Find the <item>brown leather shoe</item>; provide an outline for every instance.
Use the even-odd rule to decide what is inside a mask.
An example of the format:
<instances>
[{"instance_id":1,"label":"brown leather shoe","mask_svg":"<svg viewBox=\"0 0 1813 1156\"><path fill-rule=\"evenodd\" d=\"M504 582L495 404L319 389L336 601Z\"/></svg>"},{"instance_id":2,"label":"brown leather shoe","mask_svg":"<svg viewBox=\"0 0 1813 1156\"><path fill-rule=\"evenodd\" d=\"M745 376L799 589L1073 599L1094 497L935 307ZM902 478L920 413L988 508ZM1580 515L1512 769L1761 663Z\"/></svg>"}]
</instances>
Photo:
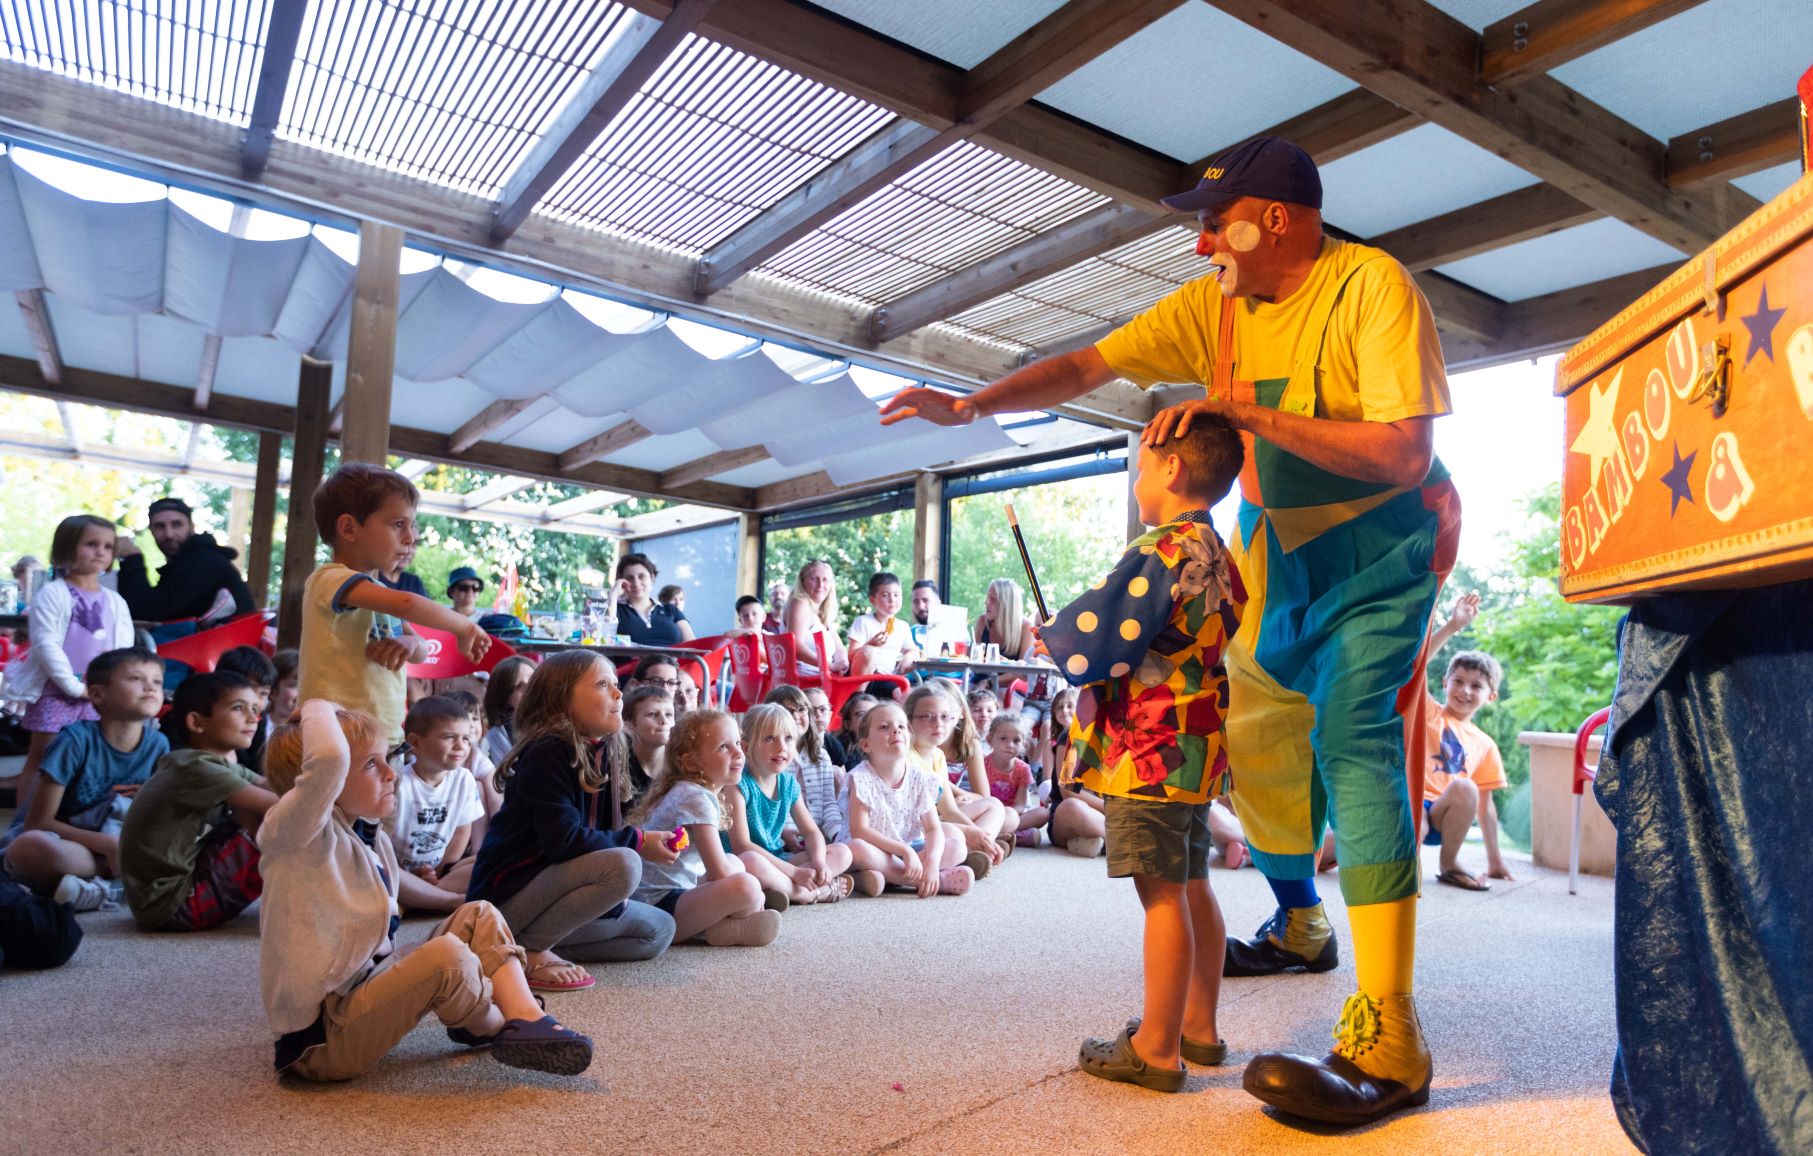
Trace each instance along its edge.
<instances>
[{"instance_id":1,"label":"brown leather shoe","mask_svg":"<svg viewBox=\"0 0 1813 1156\"><path fill-rule=\"evenodd\" d=\"M1336 1048L1320 1060L1293 1054L1267 1053L1256 1056L1245 1069L1242 1087L1259 1099L1281 1110L1310 1119L1346 1126L1366 1124L1402 1109L1427 1103L1432 1079L1432 1060L1424 1041L1412 996L1402 994L1378 1002L1357 991L1347 1002L1335 1032Z\"/></svg>"}]
</instances>

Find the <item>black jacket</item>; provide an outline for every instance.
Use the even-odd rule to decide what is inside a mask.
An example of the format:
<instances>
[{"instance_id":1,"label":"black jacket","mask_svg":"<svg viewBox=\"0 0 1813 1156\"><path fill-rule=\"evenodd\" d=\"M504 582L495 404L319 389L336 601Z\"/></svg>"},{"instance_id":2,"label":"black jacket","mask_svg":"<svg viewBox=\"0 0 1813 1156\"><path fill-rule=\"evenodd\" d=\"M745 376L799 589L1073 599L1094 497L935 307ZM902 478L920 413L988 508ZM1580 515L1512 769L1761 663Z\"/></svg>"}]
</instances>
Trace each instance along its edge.
<instances>
[{"instance_id":1,"label":"black jacket","mask_svg":"<svg viewBox=\"0 0 1813 1156\"><path fill-rule=\"evenodd\" d=\"M630 826L612 829L613 808L608 796L589 796L581 786L569 752L559 739L545 736L521 752L503 789L504 803L491 820L471 876L467 899L501 903L513 896L546 867L602 849L640 846L640 832Z\"/></svg>"},{"instance_id":2,"label":"black jacket","mask_svg":"<svg viewBox=\"0 0 1813 1156\"><path fill-rule=\"evenodd\" d=\"M142 553L121 559L117 588L136 620L163 621L201 617L211 608L220 589L228 589L235 603L235 616L257 609L243 578L234 564L236 550L220 546L209 533L192 533L176 555L159 568L159 584L151 586Z\"/></svg>"}]
</instances>

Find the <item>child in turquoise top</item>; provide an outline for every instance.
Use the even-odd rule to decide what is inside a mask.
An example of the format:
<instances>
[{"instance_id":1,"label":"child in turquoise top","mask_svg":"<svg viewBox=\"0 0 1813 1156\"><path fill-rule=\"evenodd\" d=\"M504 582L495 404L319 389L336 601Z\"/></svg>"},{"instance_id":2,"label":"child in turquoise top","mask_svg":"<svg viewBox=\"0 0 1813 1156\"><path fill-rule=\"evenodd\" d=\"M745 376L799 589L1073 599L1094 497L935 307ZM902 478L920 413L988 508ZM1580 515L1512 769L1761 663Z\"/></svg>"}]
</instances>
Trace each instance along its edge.
<instances>
[{"instance_id":1,"label":"child in turquoise top","mask_svg":"<svg viewBox=\"0 0 1813 1156\"><path fill-rule=\"evenodd\" d=\"M742 719L742 735L746 758L737 793L726 792L730 823L725 839L726 847L742 861L746 869L760 881L765 891L784 896L792 903L836 902L849 895L857 883L849 873L852 850L845 844L828 844L801 797L799 786L788 769L795 759L798 736L792 714L780 704L768 703L753 707ZM789 857L781 833L791 819L805 848Z\"/></svg>"}]
</instances>

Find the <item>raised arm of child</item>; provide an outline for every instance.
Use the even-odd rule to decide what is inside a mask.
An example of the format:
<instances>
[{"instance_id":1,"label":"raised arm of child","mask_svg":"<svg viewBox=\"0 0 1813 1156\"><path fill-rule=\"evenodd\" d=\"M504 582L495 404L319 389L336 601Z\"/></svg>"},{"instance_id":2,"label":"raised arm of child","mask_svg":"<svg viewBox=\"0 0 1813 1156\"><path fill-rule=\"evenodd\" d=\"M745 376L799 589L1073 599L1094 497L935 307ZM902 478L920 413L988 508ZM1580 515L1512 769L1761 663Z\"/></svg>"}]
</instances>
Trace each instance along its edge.
<instances>
[{"instance_id":1,"label":"raised arm of child","mask_svg":"<svg viewBox=\"0 0 1813 1156\"><path fill-rule=\"evenodd\" d=\"M350 769L350 751L332 701L312 699L302 705L297 713L302 739L302 758L293 788L280 799L261 787L244 787L227 801L233 806L243 795L252 806L259 801L250 795L255 792L270 799L260 809L266 820L258 827L257 842L264 853L296 850L321 834L331 821L333 809Z\"/></svg>"},{"instance_id":2,"label":"raised arm of child","mask_svg":"<svg viewBox=\"0 0 1813 1156\"><path fill-rule=\"evenodd\" d=\"M445 606L418 595L389 588L374 580L354 583L341 597L345 605L398 618L405 622L451 633L459 640L461 654L474 663L480 661L490 646L490 638L474 621ZM426 643L419 635L408 633L402 638L389 638L372 642L366 651L372 660L392 670L425 657Z\"/></svg>"},{"instance_id":3,"label":"raised arm of child","mask_svg":"<svg viewBox=\"0 0 1813 1156\"><path fill-rule=\"evenodd\" d=\"M908 845L881 832L873 826L869 808L858 791L852 790L849 799L851 837L864 842L901 861L905 880L910 885L921 886L925 867ZM942 830L932 812L927 831L935 829L942 845Z\"/></svg>"}]
</instances>

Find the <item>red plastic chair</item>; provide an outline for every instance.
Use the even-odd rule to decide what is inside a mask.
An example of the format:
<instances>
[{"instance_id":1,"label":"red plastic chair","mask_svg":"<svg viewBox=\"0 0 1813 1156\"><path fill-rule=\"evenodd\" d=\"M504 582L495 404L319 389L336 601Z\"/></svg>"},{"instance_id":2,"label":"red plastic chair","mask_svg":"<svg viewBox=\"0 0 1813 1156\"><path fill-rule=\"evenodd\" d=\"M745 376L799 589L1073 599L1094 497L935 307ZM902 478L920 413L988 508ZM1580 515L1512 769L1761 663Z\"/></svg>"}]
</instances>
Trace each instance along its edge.
<instances>
[{"instance_id":1,"label":"red plastic chair","mask_svg":"<svg viewBox=\"0 0 1813 1156\"><path fill-rule=\"evenodd\" d=\"M696 660L702 664L707 681L704 689L704 704L708 707L716 707L718 698L717 692L722 678L724 666L730 655L733 640L727 636L719 635L685 641L675 644L675 648L698 652Z\"/></svg>"},{"instance_id":2,"label":"red plastic chair","mask_svg":"<svg viewBox=\"0 0 1813 1156\"><path fill-rule=\"evenodd\" d=\"M817 688L825 691L834 714L839 711L846 700L872 682L887 682L899 686L903 692L910 689L910 683L901 675L874 673L853 676L829 674L830 658L828 643L822 630L813 632L819 666L817 672L801 667L796 637L792 634L762 635L771 671L771 685L793 685L802 689Z\"/></svg>"},{"instance_id":3,"label":"red plastic chair","mask_svg":"<svg viewBox=\"0 0 1813 1156\"><path fill-rule=\"evenodd\" d=\"M219 626L190 635L158 643L156 652L161 659L183 663L197 673L213 672L222 654L241 645L261 648L266 627L274 615L268 611L257 611L232 619Z\"/></svg>"},{"instance_id":4,"label":"red plastic chair","mask_svg":"<svg viewBox=\"0 0 1813 1156\"><path fill-rule=\"evenodd\" d=\"M1582 840L1584 791L1587 784L1596 781L1598 764L1587 765L1586 755L1591 735L1600 728L1607 725L1612 709L1608 707L1596 711L1583 722L1577 732L1574 751L1574 771L1572 783L1573 804L1572 827L1569 860L1569 894L1576 894L1580 849Z\"/></svg>"},{"instance_id":5,"label":"red plastic chair","mask_svg":"<svg viewBox=\"0 0 1813 1156\"><path fill-rule=\"evenodd\" d=\"M727 648L731 671L731 683L726 709L732 712L741 713L760 703L772 686L770 677L771 668L764 662L762 636L753 633L729 638Z\"/></svg>"},{"instance_id":6,"label":"red plastic chair","mask_svg":"<svg viewBox=\"0 0 1813 1156\"><path fill-rule=\"evenodd\" d=\"M412 629L429 643L429 655L423 662L407 664L404 668L409 678L428 679L452 679L479 673L488 673L502 660L518 653L509 644L493 635L490 646L482 660L475 664L466 659L460 650L457 637L451 633L413 624Z\"/></svg>"}]
</instances>

